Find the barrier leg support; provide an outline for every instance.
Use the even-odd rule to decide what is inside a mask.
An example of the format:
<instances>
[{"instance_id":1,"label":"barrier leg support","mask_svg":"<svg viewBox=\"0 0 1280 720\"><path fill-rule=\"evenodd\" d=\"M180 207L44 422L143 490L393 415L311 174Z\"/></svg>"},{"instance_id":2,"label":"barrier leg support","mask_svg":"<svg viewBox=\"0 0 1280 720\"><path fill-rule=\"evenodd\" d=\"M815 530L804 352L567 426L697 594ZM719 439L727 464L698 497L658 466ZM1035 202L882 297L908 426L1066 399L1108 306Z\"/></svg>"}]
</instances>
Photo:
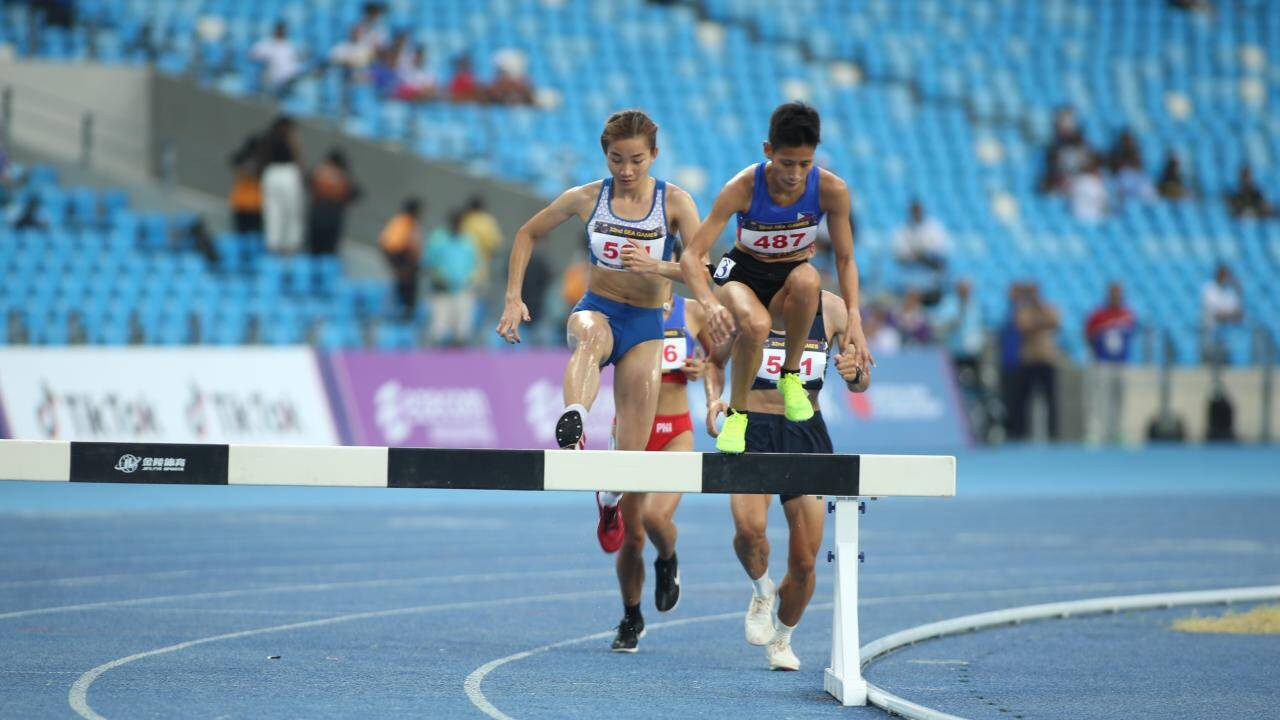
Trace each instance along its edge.
<instances>
[{"instance_id":1,"label":"barrier leg support","mask_svg":"<svg viewBox=\"0 0 1280 720\"><path fill-rule=\"evenodd\" d=\"M835 499L834 524L835 546L835 581L831 663L824 673L824 689L845 706L866 706L867 686L860 673L858 612L859 520L859 500L854 497L840 497Z\"/></svg>"}]
</instances>

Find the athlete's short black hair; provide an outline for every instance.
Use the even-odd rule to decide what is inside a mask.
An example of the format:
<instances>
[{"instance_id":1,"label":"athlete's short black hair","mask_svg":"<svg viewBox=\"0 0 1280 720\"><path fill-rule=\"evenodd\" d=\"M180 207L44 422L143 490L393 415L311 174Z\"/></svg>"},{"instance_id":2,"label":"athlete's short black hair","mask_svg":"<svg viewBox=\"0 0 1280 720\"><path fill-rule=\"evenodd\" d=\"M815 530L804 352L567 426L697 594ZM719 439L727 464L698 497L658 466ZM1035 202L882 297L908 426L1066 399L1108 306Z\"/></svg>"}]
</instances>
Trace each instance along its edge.
<instances>
[{"instance_id":1,"label":"athlete's short black hair","mask_svg":"<svg viewBox=\"0 0 1280 720\"><path fill-rule=\"evenodd\" d=\"M773 111L770 121L768 139L770 145L775 148L786 147L817 146L820 141L820 117L816 109L804 102L797 101L781 104Z\"/></svg>"}]
</instances>

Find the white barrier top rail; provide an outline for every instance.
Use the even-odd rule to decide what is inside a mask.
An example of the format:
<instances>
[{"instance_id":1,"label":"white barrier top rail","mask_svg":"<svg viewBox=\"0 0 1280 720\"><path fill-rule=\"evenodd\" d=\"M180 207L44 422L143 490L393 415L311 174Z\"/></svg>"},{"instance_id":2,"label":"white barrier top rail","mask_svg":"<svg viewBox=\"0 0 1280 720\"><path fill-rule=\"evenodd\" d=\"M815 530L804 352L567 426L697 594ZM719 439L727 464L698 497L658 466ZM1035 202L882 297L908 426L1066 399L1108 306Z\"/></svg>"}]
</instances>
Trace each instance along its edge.
<instances>
[{"instance_id":1,"label":"white barrier top rail","mask_svg":"<svg viewBox=\"0 0 1280 720\"><path fill-rule=\"evenodd\" d=\"M648 452L405 448L0 440L0 480L165 484L318 486L651 492L785 494L885 497L900 496L954 497L956 459L951 456L900 455L660 453Z\"/></svg>"}]
</instances>

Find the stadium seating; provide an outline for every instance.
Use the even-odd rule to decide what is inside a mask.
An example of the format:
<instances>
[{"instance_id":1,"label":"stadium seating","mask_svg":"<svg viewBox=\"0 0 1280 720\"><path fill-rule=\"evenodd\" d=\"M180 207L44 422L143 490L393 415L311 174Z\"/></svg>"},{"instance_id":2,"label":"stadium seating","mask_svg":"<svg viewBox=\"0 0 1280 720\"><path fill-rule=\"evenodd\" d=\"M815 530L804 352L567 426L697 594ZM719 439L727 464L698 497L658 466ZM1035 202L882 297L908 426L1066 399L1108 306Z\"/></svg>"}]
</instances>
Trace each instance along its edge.
<instances>
[{"instance_id":1,"label":"stadium seating","mask_svg":"<svg viewBox=\"0 0 1280 720\"><path fill-rule=\"evenodd\" d=\"M170 345L197 343L226 344L295 344L313 339L327 347L363 346L364 328L388 321L391 305L386 282L346 278L337 258L300 255L283 258L266 254L260 236L225 234L215 238L216 261L197 252L186 232L193 218L182 214L138 214L132 211L122 190L60 187L53 167L33 166L10 204L22 208L30 197L40 197L44 229L13 230L8 222L0 223L0 342L20 342L22 332L32 344L57 345L79 342L108 345L139 343ZM412 342L426 317L419 317L395 338L399 347Z\"/></svg>"},{"instance_id":2,"label":"stadium seating","mask_svg":"<svg viewBox=\"0 0 1280 720\"><path fill-rule=\"evenodd\" d=\"M1063 345L1078 360L1086 354L1078 329L1111 278L1123 279L1139 320L1171 331L1180 361L1197 360L1198 290L1220 260L1230 264L1240 279L1249 316L1280 337L1280 224L1230 218L1221 199L1242 162L1249 161L1266 191L1280 194L1280 120L1267 110L1280 100L1266 40L1280 34L1280 4L1256 0L1215 3L1214 14L1177 11L1164 0L984 0L980 2L789 0L784 14L772 0L708 0L688 6L619 1L394 0L388 22L425 45L437 74L445 77L450 57L469 52L481 77L491 76L493 52L514 47L528 55L530 81L553 98L541 109L400 103L357 87L344 105L340 75L316 62L284 106L296 114L338 117L352 134L399 142L427 156L525 183L546 195L603 173L594 142L603 116L621 106L644 106L662 125L662 152L654 172L689 188L704 213L722 182L758 156L770 108L787 99L805 98L824 111L823 160L855 188L861 264L868 293L894 289L896 276L889 242L914 196L952 232L954 273L972 277L990 323L1003 319L1009 282L1033 277L1063 313ZM315 62L356 22L362 1L210 0L176 3L103 0L82 11L76 28L27 34L23 8L5 5L0 41L48 57L140 63L153 56L158 67L237 94L258 92L260 71L247 52L278 18L290 22L291 36ZM1168 151L1178 151L1199 194L1181 204L1126 205L1098 226L1077 222L1060 200L1035 193L1054 107L1075 106L1092 145L1107 148L1122 127L1135 130L1151 176ZM270 266L253 275L256 293L294 288ZM1235 363L1252 359L1251 340L1243 330L1228 348ZM203 39L195 28L208 18L219 18L226 31L220 40ZM263 324L265 339L297 337L294 325ZM322 341L350 340L353 333L326 323ZM398 347L404 337L392 328L374 335L382 345ZM70 190L50 202L80 208L84 198ZM243 270L253 259L238 250L222 260Z\"/></svg>"}]
</instances>

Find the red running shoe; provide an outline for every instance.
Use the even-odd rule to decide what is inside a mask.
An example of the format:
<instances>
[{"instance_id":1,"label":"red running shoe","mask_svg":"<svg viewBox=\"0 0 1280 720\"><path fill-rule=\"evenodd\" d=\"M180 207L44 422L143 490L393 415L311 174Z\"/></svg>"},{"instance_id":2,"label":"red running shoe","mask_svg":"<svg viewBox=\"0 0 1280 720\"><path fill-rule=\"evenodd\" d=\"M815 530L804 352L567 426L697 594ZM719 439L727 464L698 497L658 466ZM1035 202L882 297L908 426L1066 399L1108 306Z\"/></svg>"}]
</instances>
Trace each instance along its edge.
<instances>
[{"instance_id":1,"label":"red running shoe","mask_svg":"<svg viewBox=\"0 0 1280 720\"><path fill-rule=\"evenodd\" d=\"M599 520L597 528L597 537L602 550L607 553L613 553L618 551L623 543L624 532L623 518L618 505L608 506L601 503L599 491L596 496L599 513Z\"/></svg>"}]
</instances>

